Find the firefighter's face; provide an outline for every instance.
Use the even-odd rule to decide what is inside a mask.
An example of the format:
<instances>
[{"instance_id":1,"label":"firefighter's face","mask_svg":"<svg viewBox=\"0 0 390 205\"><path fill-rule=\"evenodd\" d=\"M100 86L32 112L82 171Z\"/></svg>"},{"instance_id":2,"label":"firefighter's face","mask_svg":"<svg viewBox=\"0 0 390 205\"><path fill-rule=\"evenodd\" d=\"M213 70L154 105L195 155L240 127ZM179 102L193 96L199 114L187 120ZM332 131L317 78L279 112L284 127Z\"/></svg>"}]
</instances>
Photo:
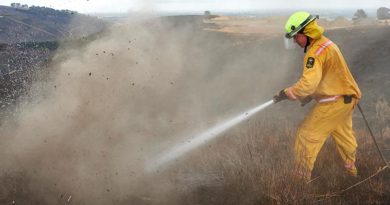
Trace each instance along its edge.
<instances>
[{"instance_id":1,"label":"firefighter's face","mask_svg":"<svg viewBox=\"0 0 390 205\"><path fill-rule=\"evenodd\" d=\"M298 33L298 34L294 36L294 40L300 47L304 48L306 45L307 41L307 37L303 34L302 33Z\"/></svg>"}]
</instances>

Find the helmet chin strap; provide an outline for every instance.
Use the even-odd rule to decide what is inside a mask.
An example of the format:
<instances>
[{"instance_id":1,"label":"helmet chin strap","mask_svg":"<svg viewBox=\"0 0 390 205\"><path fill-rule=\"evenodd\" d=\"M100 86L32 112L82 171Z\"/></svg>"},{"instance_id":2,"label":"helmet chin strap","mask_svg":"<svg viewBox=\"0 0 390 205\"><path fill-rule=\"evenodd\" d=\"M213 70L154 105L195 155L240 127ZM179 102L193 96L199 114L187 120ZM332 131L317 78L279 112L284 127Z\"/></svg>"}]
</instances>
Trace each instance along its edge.
<instances>
[{"instance_id":1,"label":"helmet chin strap","mask_svg":"<svg viewBox=\"0 0 390 205\"><path fill-rule=\"evenodd\" d=\"M307 39L306 44L304 49L304 53L308 52L307 51L307 49L310 44L310 39L307 35L306 37Z\"/></svg>"}]
</instances>

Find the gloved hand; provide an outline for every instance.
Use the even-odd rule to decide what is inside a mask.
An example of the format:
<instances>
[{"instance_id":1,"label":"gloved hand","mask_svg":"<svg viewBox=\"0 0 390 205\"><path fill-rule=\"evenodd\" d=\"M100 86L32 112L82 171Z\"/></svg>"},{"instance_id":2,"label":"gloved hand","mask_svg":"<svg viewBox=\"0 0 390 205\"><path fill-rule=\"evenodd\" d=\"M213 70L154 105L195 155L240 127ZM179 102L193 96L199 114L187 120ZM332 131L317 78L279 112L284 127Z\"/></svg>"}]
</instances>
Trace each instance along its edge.
<instances>
[{"instance_id":1,"label":"gloved hand","mask_svg":"<svg viewBox=\"0 0 390 205\"><path fill-rule=\"evenodd\" d=\"M301 100L300 99L301 105L303 108L306 104L310 103L313 98L310 96L308 96L306 97Z\"/></svg>"},{"instance_id":2,"label":"gloved hand","mask_svg":"<svg viewBox=\"0 0 390 205\"><path fill-rule=\"evenodd\" d=\"M276 94L273 98L274 103L277 103L284 100L288 99L287 95L286 94L284 89L282 90Z\"/></svg>"}]
</instances>

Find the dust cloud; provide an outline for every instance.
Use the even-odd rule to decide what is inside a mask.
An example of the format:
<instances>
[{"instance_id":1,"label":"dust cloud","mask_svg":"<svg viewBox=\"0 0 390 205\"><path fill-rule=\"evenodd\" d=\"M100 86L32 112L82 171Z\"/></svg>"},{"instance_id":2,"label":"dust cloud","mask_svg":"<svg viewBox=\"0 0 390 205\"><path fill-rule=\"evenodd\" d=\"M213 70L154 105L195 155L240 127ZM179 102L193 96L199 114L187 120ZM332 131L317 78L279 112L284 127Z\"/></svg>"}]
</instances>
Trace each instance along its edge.
<instances>
[{"instance_id":1,"label":"dust cloud","mask_svg":"<svg viewBox=\"0 0 390 205\"><path fill-rule=\"evenodd\" d=\"M39 82L40 88L33 90L34 100L20 106L18 115L1 126L0 159L2 173L23 172L28 180L28 188L32 198L47 204L55 204L64 201L80 204L90 204L137 203L137 199L162 203L175 203L168 196L174 197L175 184L163 178L175 173L162 173L158 176L152 176L144 172L145 161L161 152L173 144L217 123L225 118L270 99L275 92L283 86L283 82L290 73L284 69L294 56L283 53L281 38L270 42L259 40L247 42L237 37L202 31L199 17L193 17L195 22L186 23L176 18L166 18L160 19L143 17L137 20L132 19L116 24L84 46L64 47L58 51L51 66L52 74L46 83Z\"/></svg>"}]
</instances>

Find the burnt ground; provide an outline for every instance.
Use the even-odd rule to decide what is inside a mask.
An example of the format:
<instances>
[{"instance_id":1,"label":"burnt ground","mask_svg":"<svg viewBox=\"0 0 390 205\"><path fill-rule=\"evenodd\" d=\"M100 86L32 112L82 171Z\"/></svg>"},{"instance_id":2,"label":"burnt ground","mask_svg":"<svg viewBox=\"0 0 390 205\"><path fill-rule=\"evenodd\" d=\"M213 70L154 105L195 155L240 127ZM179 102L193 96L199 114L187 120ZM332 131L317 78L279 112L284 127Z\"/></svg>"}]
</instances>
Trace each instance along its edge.
<instances>
[{"instance_id":1,"label":"burnt ground","mask_svg":"<svg viewBox=\"0 0 390 205\"><path fill-rule=\"evenodd\" d=\"M26 42L35 42L58 41L70 38L80 38L103 30L106 23L100 19L90 16L71 11L57 10L46 7L39 7L33 6L28 9L21 9L5 6L0 6L0 14L3 16L0 19L0 43L6 43L10 44Z\"/></svg>"},{"instance_id":2,"label":"burnt ground","mask_svg":"<svg viewBox=\"0 0 390 205\"><path fill-rule=\"evenodd\" d=\"M21 44L3 44L0 50L0 97L1 95L0 105L1 119L9 117L18 102L23 101L21 98L28 96L28 91L33 82L38 79L38 73L47 70L54 53L55 48L28 46Z\"/></svg>"},{"instance_id":3,"label":"burnt ground","mask_svg":"<svg viewBox=\"0 0 390 205\"><path fill-rule=\"evenodd\" d=\"M390 101L390 92L388 88L390 84L389 68L390 42L388 38L390 34L390 27L386 26L373 26L334 30L325 34L338 44L346 59L363 93L362 106L365 108L371 122L376 120L376 104L380 98ZM196 27L192 28L194 36L194 44L200 47L201 52L213 54L213 59L202 59L211 62L207 65L216 69L208 71L206 76L211 79L216 78L219 72L223 72L224 66L236 61L242 61L246 64L241 68L243 72L252 70L278 55L290 55L291 61L298 65L296 70L286 77L278 80L280 85L269 88L277 91L282 86L292 82L299 76L302 54L297 52L292 54L283 50L282 41L278 38L264 40L262 36L241 36L201 31L202 24L198 17L193 17L185 20L179 19L165 19L166 27L192 27L191 21L196 21ZM18 103L27 101L33 96L29 96L29 89L33 82L45 79L50 67L52 58L57 48L37 47L22 47L18 44L9 44L1 47L0 52L0 121L10 118ZM29 181L24 171L15 173L8 173L0 176L0 202L4 204L11 204L15 198L23 202L33 204L45 204L45 197L34 195L34 190L29 190ZM195 69L192 64L196 60L192 57L197 55L195 51L189 48L188 66ZM266 64L269 68L275 68L279 72L283 72L283 68L278 68L280 63L277 59ZM277 111L281 113L288 112L292 113L296 112L292 105L288 105ZM68 196L48 191L48 194L58 194L58 204L63 203ZM204 44L199 45L199 39L210 39L213 43L208 45ZM384 196L379 194L379 204L384 203L385 198L389 199L388 192ZM129 200L124 202L136 203L140 200L138 204L147 204L139 198ZM197 201L201 204L210 204L209 200L202 201ZM381 141L382 145L388 148L390 143ZM205 195L213 193L207 193L199 188L199 193ZM360 120L356 124L363 126ZM385 156L390 157L388 150ZM267 48L266 53L261 49ZM191 198L183 200L189 202ZM274 91L269 91L271 96ZM385 119L388 125L389 119ZM253 55L260 52L260 55ZM242 78L237 80L246 80Z\"/></svg>"}]
</instances>

